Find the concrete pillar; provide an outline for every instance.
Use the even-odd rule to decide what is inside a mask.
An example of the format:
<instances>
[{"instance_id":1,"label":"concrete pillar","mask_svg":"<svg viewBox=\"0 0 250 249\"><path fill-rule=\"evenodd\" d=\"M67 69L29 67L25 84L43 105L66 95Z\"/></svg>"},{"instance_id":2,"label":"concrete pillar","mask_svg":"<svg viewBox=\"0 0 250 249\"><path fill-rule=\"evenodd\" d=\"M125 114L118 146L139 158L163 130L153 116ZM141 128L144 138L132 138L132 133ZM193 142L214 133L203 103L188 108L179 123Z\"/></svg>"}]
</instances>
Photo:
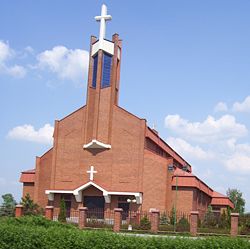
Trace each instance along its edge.
<instances>
[{"instance_id":1,"label":"concrete pillar","mask_svg":"<svg viewBox=\"0 0 250 249\"><path fill-rule=\"evenodd\" d=\"M15 212L15 217L19 217L23 216L23 205L16 205Z\"/></svg>"},{"instance_id":2,"label":"concrete pillar","mask_svg":"<svg viewBox=\"0 0 250 249\"><path fill-rule=\"evenodd\" d=\"M88 208L86 207L80 207L79 210L79 220L78 224L80 229L82 229L86 227L87 218L87 214Z\"/></svg>"},{"instance_id":3,"label":"concrete pillar","mask_svg":"<svg viewBox=\"0 0 250 249\"><path fill-rule=\"evenodd\" d=\"M191 211L190 214L190 232L191 236L196 236L197 234L198 220L199 212L197 211Z\"/></svg>"},{"instance_id":4,"label":"concrete pillar","mask_svg":"<svg viewBox=\"0 0 250 249\"><path fill-rule=\"evenodd\" d=\"M115 208L114 211L114 222L113 231L115 232L119 232L121 227L122 219L122 215L123 209L121 208Z\"/></svg>"},{"instance_id":5,"label":"concrete pillar","mask_svg":"<svg viewBox=\"0 0 250 249\"><path fill-rule=\"evenodd\" d=\"M46 206L45 209L45 218L49 220L53 220L53 215L54 207L52 206Z\"/></svg>"},{"instance_id":6,"label":"concrete pillar","mask_svg":"<svg viewBox=\"0 0 250 249\"><path fill-rule=\"evenodd\" d=\"M235 237L236 236L238 235L238 227L239 213L231 213L231 233L230 231L231 236Z\"/></svg>"},{"instance_id":7,"label":"concrete pillar","mask_svg":"<svg viewBox=\"0 0 250 249\"><path fill-rule=\"evenodd\" d=\"M154 210L152 211L151 212L151 232L156 233L158 232L159 228L159 224L160 214L159 210Z\"/></svg>"}]
</instances>

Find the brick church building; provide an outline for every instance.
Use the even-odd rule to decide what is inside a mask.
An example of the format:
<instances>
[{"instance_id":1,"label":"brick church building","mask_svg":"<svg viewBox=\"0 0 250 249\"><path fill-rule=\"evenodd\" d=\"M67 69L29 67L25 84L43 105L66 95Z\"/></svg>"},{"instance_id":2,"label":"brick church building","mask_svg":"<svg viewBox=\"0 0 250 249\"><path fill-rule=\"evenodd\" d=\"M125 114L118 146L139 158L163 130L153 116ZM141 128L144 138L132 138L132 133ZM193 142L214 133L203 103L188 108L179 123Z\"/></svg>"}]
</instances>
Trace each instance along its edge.
<instances>
[{"instance_id":1,"label":"brick church building","mask_svg":"<svg viewBox=\"0 0 250 249\"><path fill-rule=\"evenodd\" d=\"M92 36L90 42L90 50L86 105L82 107L60 120L55 120L53 147L43 155L36 158L35 169L22 172L20 180L23 184L23 196L29 193L33 200L41 206L52 205L56 208L59 208L60 198L64 198L68 210L77 210L81 205L90 208L100 208L104 210L111 210L117 207L122 207L125 211L132 210L140 210L147 211L152 208L169 211L174 207L181 212L199 211L203 215L207 209L208 205L212 205L213 209L218 210L228 207L233 207L232 202L225 196L216 192L205 183L192 173L192 166L166 143L155 130L147 126L147 120L136 116L119 106L119 94L120 72L122 54L122 42L117 34L112 35L112 40L105 39L105 23L112 17L107 12L106 6L102 5L102 15L94 18L101 23L99 39Z\"/></svg>"}]
</instances>

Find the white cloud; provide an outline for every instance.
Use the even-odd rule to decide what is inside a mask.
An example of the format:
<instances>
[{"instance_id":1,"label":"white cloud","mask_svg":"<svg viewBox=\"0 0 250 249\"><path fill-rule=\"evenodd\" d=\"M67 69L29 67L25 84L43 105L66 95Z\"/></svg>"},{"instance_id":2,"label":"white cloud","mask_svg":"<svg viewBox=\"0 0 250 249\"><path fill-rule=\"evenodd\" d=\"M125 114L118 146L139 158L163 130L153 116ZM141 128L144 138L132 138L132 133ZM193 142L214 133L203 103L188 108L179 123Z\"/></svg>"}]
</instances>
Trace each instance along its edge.
<instances>
[{"instance_id":1,"label":"white cloud","mask_svg":"<svg viewBox=\"0 0 250 249\"><path fill-rule=\"evenodd\" d=\"M233 106L232 110L236 112L250 112L250 96L247 96L243 102L235 102L233 105Z\"/></svg>"},{"instance_id":2,"label":"white cloud","mask_svg":"<svg viewBox=\"0 0 250 249\"><path fill-rule=\"evenodd\" d=\"M4 42L0 40L0 64L2 64L9 58L14 54L14 52L9 46L9 44Z\"/></svg>"},{"instance_id":3,"label":"white cloud","mask_svg":"<svg viewBox=\"0 0 250 249\"><path fill-rule=\"evenodd\" d=\"M242 137L246 136L248 134L248 130L244 124L237 123L234 116L230 115L225 115L216 120L213 116L208 116L207 119L202 122L190 122L187 120L182 118L178 115L168 115L165 119L165 126L169 129L187 139L199 142L205 143L212 142L216 142L219 140L226 140L234 138L236 139Z\"/></svg>"},{"instance_id":4,"label":"white cloud","mask_svg":"<svg viewBox=\"0 0 250 249\"><path fill-rule=\"evenodd\" d=\"M224 112L228 111L228 109L227 104L223 102L220 102L215 106L214 111L217 112Z\"/></svg>"},{"instance_id":5,"label":"white cloud","mask_svg":"<svg viewBox=\"0 0 250 249\"><path fill-rule=\"evenodd\" d=\"M240 174L250 174L250 154L246 155L242 153L237 152L227 158L224 162L225 166L231 171L235 171L239 173Z\"/></svg>"},{"instance_id":6,"label":"white cloud","mask_svg":"<svg viewBox=\"0 0 250 249\"><path fill-rule=\"evenodd\" d=\"M5 68L7 74L8 74L14 77L19 78L23 78L26 74L27 71L26 70L24 67L18 65L14 65L14 66L7 68Z\"/></svg>"},{"instance_id":7,"label":"white cloud","mask_svg":"<svg viewBox=\"0 0 250 249\"><path fill-rule=\"evenodd\" d=\"M64 79L70 80L77 83L81 83L87 74L89 55L88 51L77 49L73 50L67 48L63 46L56 46L51 50L47 50L37 55L38 65L38 69L47 69L52 72L56 74L59 78Z\"/></svg>"},{"instance_id":8,"label":"white cloud","mask_svg":"<svg viewBox=\"0 0 250 249\"><path fill-rule=\"evenodd\" d=\"M35 51L34 50L31 46L27 46L26 48L25 46L25 51L31 54L34 54Z\"/></svg>"},{"instance_id":9,"label":"white cloud","mask_svg":"<svg viewBox=\"0 0 250 249\"><path fill-rule=\"evenodd\" d=\"M33 142L41 143L46 144L50 144L50 146L53 142L53 134L54 128L49 124L45 124L43 127L36 130L35 129L32 125L28 125L18 126L9 131L7 137L12 138L10 139L15 139Z\"/></svg>"},{"instance_id":10,"label":"white cloud","mask_svg":"<svg viewBox=\"0 0 250 249\"><path fill-rule=\"evenodd\" d=\"M207 152L200 147L196 145L197 146L193 146L186 141L180 138L169 137L167 140L167 143L176 150L179 154L184 156L191 160L208 160L213 158L213 154L211 152Z\"/></svg>"},{"instance_id":11,"label":"white cloud","mask_svg":"<svg viewBox=\"0 0 250 249\"><path fill-rule=\"evenodd\" d=\"M14 50L10 48L9 44L4 42L0 40L0 73L2 73L18 78L23 78L26 74L26 70L23 66L17 65L12 66L7 64L8 59L9 59L15 56L15 54L16 54Z\"/></svg>"}]
</instances>

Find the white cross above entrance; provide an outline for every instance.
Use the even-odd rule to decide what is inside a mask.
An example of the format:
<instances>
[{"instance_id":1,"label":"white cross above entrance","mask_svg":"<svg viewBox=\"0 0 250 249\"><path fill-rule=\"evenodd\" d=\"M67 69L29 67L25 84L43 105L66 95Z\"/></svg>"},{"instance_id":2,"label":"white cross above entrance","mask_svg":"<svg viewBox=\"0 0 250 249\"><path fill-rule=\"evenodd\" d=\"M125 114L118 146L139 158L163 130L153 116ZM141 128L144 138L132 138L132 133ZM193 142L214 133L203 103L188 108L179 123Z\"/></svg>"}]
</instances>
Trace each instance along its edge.
<instances>
[{"instance_id":1,"label":"white cross above entrance","mask_svg":"<svg viewBox=\"0 0 250 249\"><path fill-rule=\"evenodd\" d=\"M90 179L92 182L94 178L94 174L98 172L94 170L94 166L92 166L89 168L91 169L86 172L90 174Z\"/></svg>"},{"instance_id":2,"label":"white cross above entrance","mask_svg":"<svg viewBox=\"0 0 250 249\"><path fill-rule=\"evenodd\" d=\"M101 12L101 16L96 16L95 19L96 21L100 21L100 26L99 41L102 41L105 37L106 25L106 21L108 21L112 19L112 16L111 15L107 15L107 7L104 3L102 6Z\"/></svg>"}]
</instances>

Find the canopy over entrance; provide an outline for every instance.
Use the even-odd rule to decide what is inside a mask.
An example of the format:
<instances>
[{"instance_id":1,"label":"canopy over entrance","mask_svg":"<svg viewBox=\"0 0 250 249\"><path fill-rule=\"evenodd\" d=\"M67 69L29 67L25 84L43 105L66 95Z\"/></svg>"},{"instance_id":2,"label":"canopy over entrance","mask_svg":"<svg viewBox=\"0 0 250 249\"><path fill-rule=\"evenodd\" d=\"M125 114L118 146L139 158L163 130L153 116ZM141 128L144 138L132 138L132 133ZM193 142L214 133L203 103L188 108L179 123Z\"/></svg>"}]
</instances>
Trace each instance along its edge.
<instances>
[{"instance_id":1,"label":"canopy over entrance","mask_svg":"<svg viewBox=\"0 0 250 249\"><path fill-rule=\"evenodd\" d=\"M82 202L82 191L92 186L96 188L102 192L105 200L105 203L111 203L111 197L112 195L125 196L134 196L137 204L142 204L142 193L138 192L124 192L108 191L103 188L95 183L91 181L90 181L85 184L81 186L74 190L45 190L45 194L48 195L48 199L51 201L55 200L54 199L54 194L65 193L72 194L74 195L77 202Z\"/></svg>"}]
</instances>

